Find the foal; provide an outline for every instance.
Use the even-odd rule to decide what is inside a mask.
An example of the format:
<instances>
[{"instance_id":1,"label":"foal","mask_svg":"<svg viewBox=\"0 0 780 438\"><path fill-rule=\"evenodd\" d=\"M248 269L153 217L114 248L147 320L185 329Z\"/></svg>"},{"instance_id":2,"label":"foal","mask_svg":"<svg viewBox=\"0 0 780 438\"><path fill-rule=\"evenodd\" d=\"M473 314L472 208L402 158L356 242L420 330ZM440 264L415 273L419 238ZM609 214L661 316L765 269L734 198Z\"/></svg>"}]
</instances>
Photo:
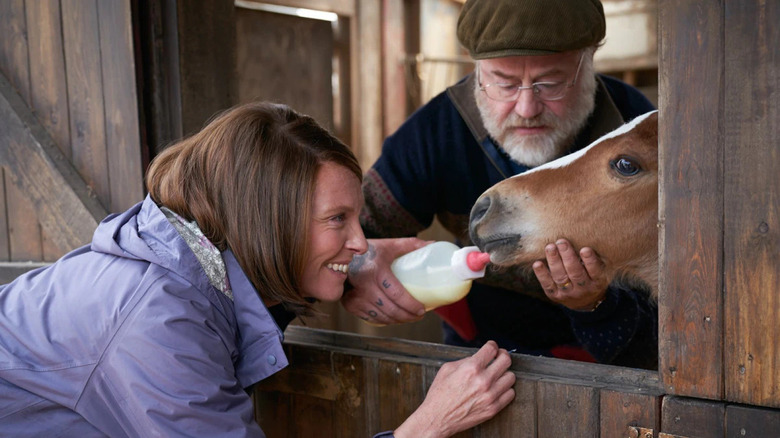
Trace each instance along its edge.
<instances>
[{"instance_id":1,"label":"foal","mask_svg":"<svg viewBox=\"0 0 780 438\"><path fill-rule=\"evenodd\" d=\"M655 299L657 295L658 238L657 233L658 205L658 114L654 111L638 117L579 151L498 183L483 193L471 210L470 231L472 241L484 251L489 252L493 265L530 267L534 261L544 259L544 245L560 238L567 238L575 248L590 247L600 255L606 266L607 279L630 283L648 290Z\"/></svg>"}]
</instances>

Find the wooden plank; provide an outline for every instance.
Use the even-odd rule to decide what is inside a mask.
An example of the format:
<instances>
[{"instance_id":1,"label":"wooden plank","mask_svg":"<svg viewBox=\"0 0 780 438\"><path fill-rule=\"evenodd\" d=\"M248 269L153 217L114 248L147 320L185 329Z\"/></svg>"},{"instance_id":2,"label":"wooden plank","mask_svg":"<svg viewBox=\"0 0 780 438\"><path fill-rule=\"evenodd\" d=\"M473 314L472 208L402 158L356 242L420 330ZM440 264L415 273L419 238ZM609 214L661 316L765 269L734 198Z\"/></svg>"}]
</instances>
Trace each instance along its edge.
<instances>
[{"instance_id":1,"label":"wooden plank","mask_svg":"<svg viewBox=\"0 0 780 438\"><path fill-rule=\"evenodd\" d=\"M719 399L723 397L723 300L722 296L723 202L723 96L721 92L725 87L722 31L724 27L721 2L703 3L697 0L674 1L662 0L658 3L660 30L660 80L659 159L664 165L659 174L659 270L659 368L666 391L673 394Z\"/></svg>"},{"instance_id":2,"label":"wooden plank","mask_svg":"<svg viewBox=\"0 0 780 438\"><path fill-rule=\"evenodd\" d=\"M770 437L776 437L780 436L780 411L746 406L731 405L726 407L726 436L731 437L761 438Z\"/></svg>"},{"instance_id":3,"label":"wooden plank","mask_svg":"<svg viewBox=\"0 0 780 438\"><path fill-rule=\"evenodd\" d=\"M55 241L48 237L42 226L39 225L42 238L41 244L42 258L42 262L53 262L57 260L70 250L70 248L61 248L57 245Z\"/></svg>"},{"instance_id":4,"label":"wooden plank","mask_svg":"<svg viewBox=\"0 0 780 438\"><path fill-rule=\"evenodd\" d=\"M334 412L333 436L344 437L368 437L380 430L371 430L367 422L368 414L368 406L366 402L366 377L363 359L357 356L333 353L331 357L332 368L336 374L336 378L340 389L335 405Z\"/></svg>"},{"instance_id":5,"label":"wooden plank","mask_svg":"<svg viewBox=\"0 0 780 438\"><path fill-rule=\"evenodd\" d=\"M100 40L101 67L103 82L106 140L105 145L109 176L110 202L107 206L110 212L121 212L143 200L144 196L141 157L140 131L133 45L133 33L130 6L130 0L118 0L110 2L97 2Z\"/></svg>"},{"instance_id":6,"label":"wooden plank","mask_svg":"<svg viewBox=\"0 0 780 438\"><path fill-rule=\"evenodd\" d=\"M17 186L12 183L12 175L13 169L9 169L5 174L5 195L7 212L9 260L14 261L43 261L43 238L35 210L25 195ZM10 52L3 56L5 65L10 73L9 80L27 104L31 103L30 81L29 77L30 73L28 31L24 2L12 1L10 5L11 13L7 15L0 14L6 18L6 28L2 33L8 36L8 44L10 44Z\"/></svg>"},{"instance_id":7,"label":"wooden plank","mask_svg":"<svg viewBox=\"0 0 780 438\"><path fill-rule=\"evenodd\" d=\"M237 9L236 16L238 75L238 102L265 100L285 103L301 113L312 116L317 122L331 131L334 129L332 76L333 72L333 30L330 22L255 10Z\"/></svg>"},{"instance_id":8,"label":"wooden plank","mask_svg":"<svg viewBox=\"0 0 780 438\"><path fill-rule=\"evenodd\" d=\"M394 429L406 420L423 401L427 388L423 384L423 367L418 364L386 360L379 362L377 387L379 396L379 403L372 408L380 407L378 415L377 432Z\"/></svg>"},{"instance_id":9,"label":"wooden plank","mask_svg":"<svg viewBox=\"0 0 780 438\"><path fill-rule=\"evenodd\" d=\"M72 152L72 163L104 207L111 205L106 146L103 82L100 66L101 58L99 41L100 37L97 7L97 2L93 0L78 2L62 2L62 22L64 47L66 66Z\"/></svg>"},{"instance_id":10,"label":"wooden plank","mask_svg":"<svg viewBox=\"0 0 780 438\"><path fill-rule=\"evenodd\" d=\"M354 149L352 138L352 93L353 85L351 65L351 48L352 44L351 35L352 23L355 19L339 17L334 27L333 53L336 60L335 66L338 82L334 96L334 134L347 145Z\"/></svg>"},{"instance_id":11,"label":"wooden plank","mask_svg":"<svg viewBox=\"0 0 780 438\"><path fill-rule=\"evenodd\" d=\"M297 395L293 397L293 412L295 412L295 426L288 429L283 437L300 438L304 438L318 436L337 436L333 433L334 425L333 404L325 400L304 395Z\"/></svg>"},{"instance_id":12,"label":"wooden plank","mask_svg":"<svg viewBox=\"0 0 780 438\"><path fill-rule=\"evenodd\" d=\"M293 400L296 395L273 391L263 391L256 389L253 393L253 398L255 406L255 419L265 433L267 438L286 438L290 436L289 431L293 430L294 425L301 421L300 413L296 414Z\"/></svg>"},{"instance_id":13,"label":"wooden plank","mask_svg":"<svg viewBox=\"0 0 780 438\"><path fill-rule=\"evenodd\" d=\"M289 366L257 384L256 388L261 391L273 391L294 394L301 394L332 401L336 400L339 392L339 386L335 377L332 373L332 369L330 357L331 353L325 350L311 350L303 351L299 349L287 348L288 360L294 367Z\"/></svg>"},{"instance_id":14,"label":"wooden plank","mask_svg":"<svg viewBox=\"0 0 780 438\"><path fill-rule=\"evenodd\" d=\"M26 6L26 15L28 27L35 30L28 33L31 87L31 102L38 120L48 132L66 159L71 159L71 152L66 77L59 0L42 0L40 1L27 1ZM45 232L40 232L41 236L42 260L47 261L54 261L63 255L68 248L59 248Z\"/></svg>"},{"instance_id":15,"label":"wooden plank","mask_svg":"<svg viewBox=\"0 0 780 438\"><path fill-rule=\"evenodd\" d=\"M257 384L257 390L265 392L280 392L288 394L299 394L331 401L336 400L339 393L339 388L333 377L322 373L315 373L297 366L294 368L286 368Z\"/></svg>"},{"instance_id":16,"label":"wooden plank","mask_svg":"<svg viewBox=\"0 0 780 438\"><path fill-rule=\"evenodd\" d=\"M380 0L365 0L358 3L357 20L353 21L351 34L355 37L352 41L353 79L352 107L354 116L352 131L353 147L363 169L368 169L380 155L377 146L383 142L382 124L381 33L377 31L381 26L381 5Z\"/></svg>"},{"instance_id":17,"label":"wooden plank","mask_svg":"<svg viewBox=\"0 0 780 438\"><path fill-rule=\"evenodd\" d=\"M724 425L725 417L725 407L723 403L672 396L668 396L663 398L662 407L661 431L668 434L678 435L688 438L701 438L724 437L725 429Z\"/></svg>"},{"instance_id":18,"label":"wooden plank","mask_svg":"<svg viewBox=\"0 0 780 438\"><path fill-rule=\"evenodd\" d=\"M39 216L41 225L51 239L61 248L74 248L90 241L96 226L107 214L87 186L28 108L21 98L12 88L4 76L0 74L0 143L8 146L0 149L0 164L13 170L12 181L32 202Z\"/></svg>"},{"instance_id":19,"label":"wooden plank","mask_svg":"<svg viewBox=\"0 0 780 438\"><path fill-rule=\"evenodd\" d=\"M25 13L25 0L6 0L0 3L0 42L0 72L4 73L8 80L16 89L26 102L30 102L29 62L28 57L28 34Z\"/></svg>"},{"instance_id":20,"label":"wooden plank","mask_svg":"<svg viewBox=\"0 0 780 438\"><path fill-rule=\"evenodd\" d=\"M363 362L361 358L351 355L335 354L323 349L319 350L308 350L288 347L286 351L291 365L287 368L260 382L254 387L254 394L256 398L259 422L268 436L315 436L319 435L347 437L353 436L357 437L370 436L366 421ZM290 409L283 409L275 404L282 402L286 403ZM301 414L305 415L306 421L301 422ZM290 396L282 401L283 394Z\"/></svg>"},{"instance_id":21,"label":"wooden plank","mask_svg":"<svg viewBox=\"0 0 780 438\"><path fill-rule=\"evenodd\" d=\"M464 436L472 436L476 438L508 437L519 438L537 438L537 385L538 379L518 376L514 387L515 391L515 399L503 410L494 417L482 424L477 426L471 431L464 432Z\"/></svg>"},{"instance_id":22,"label":"wooden plank","mask_svg":"<svg viewBox=\"0 0 780 438\"><path fill-rule=\"evenodd\" d=\"M144 148L144 165L148 164L150 156L158 153L173 141L182 137L182 119L177 19L176 14L176 0L167 0L158 2L134 2L134 15L138 17L138 40L137 49L140 53L140 73L143 83L141 94L144 132L143 141L149 145Z\"/></svg>"},{"instance_id":23,"label":"wooden plank","mask_svg":"<svg viewBox=\"0 0 780 438\"><path fill-rule=\"evenodd\" d=\"M538 405L537 409L538 421L538 437L584 436L593 437L598 436L599 420L599 394L595 387L564 384L551 382L540 381L538 385Z\"/></svg>"},{"instance_id":24,"label":"wooden plank","mask_svg":"<svg viewBox=\"0 0 780 438\"><path fill-rule=\"evenodd\" d=\"M366 426L369 430L373 429L377 432L382 432L380 424L380 409L374 408L380 406L379 375L379 371L380 359L376 357L366 356L355 354L362 357L365 383L364 384L364 407ZM390 428L393 428L397 425L391 425Z\"/></svg>"},{"instance_id":25,"label":"wooden plank","mask_svg":"<svg viewBox=\"0 0 780 438\"><path fill-rule=\"evenodd\" d=\"M648 428L658 431L660 426L660 410L661 396L637 392L616 391L609 389L602 389L600 393L600 438L627 437L628 428L632 426Z\"/></svg>"},{"instance_id":26,"label":"wooden plank","mask_svg":"<svg viewBox=\"0 0 780 438\"><path fill-rule=\"evenodd\" d=\"M330 351L357 354L362 356L388 358L403 357L405 361L432 366L440 366L443 362L461 359L475 353L475 349L458 347L435 343L421 342L398 339L358 335L351 333L314 329L297 326L289 326L285 332L285 343L289 345L304 346L314 348L326 348ZM603 387L614 387L635 388L655 395L661 393L662 387L657 373L652 371L558 359L514 354L511 370L526 376L591 384Z\"/></svg>"},{"instance_id":27,"label":"wooden plank","mask_svg":"<svg viewBox=\"0 0 780 438\"><path fill-rule=\"evenodd\" d=\"M10 261L43 261L43 237L36 210L30 200L29 196L19 184L14 184L20 170L13 167L9 160L5 174L6 180L6 197L8 212Z\"/></svg>"},{"instance_id":28,"label":"wooden plank","mask_svg":"<svg viewBox=\"0 0 780 438\"><path fill-rule=\"evenodd\" d=\"M405 0L406 44L406 52L408 55L422 53L422 46L421 27L423 12L423 7L433 7L437 6L427 2L423 3L415 0ZM408 98L406 110L408 115L422 105L422 83L418 74L409 74L406 79L407 81L405 91ZM419 66L417 64L408 67L413 69L414 73Z\"/></svg>"},{"instance_id":29,"label":"wooden plank","mask_svg":"<svg viewBox=\"0 0 780 438\"><path fill-rule=\"evenodd\" d=\"M382 100L383 108L383 137L392 134L403 122L407 117L407 93L405 63L406 53L406 25L405 2L394 0L382 0L382 42L383 94ZM408 23L413 26L418 23Z\"/></svg>"},{"instance_id":30,"label":"wooden plank","mask_svg":"<svg viewBox=\"0 0 780 438\"><path fill-rule=\"evenodd\" d=\"M26 5L26 13L29 26L36 30L28 34L31 84L31 102L38 120L48 132L65 157L70 159L71 155L65 62L63 51L62 29L60 17L60 4L58 0L42 0L38 1L28 1Z\"/></svg>"},{"instance_id":31,"label":"wooden plank","mask_svg":"<svg viewBox=\"0 0 780 438\"><path fill-rule=\"evenodd\" d=\"M259 403L264 403L267 407L256 415L259 423L269 437L282 437L313 436L312 427L319 428L319 433L330 435L333 414L332 409L333 401L337 399L339 388L334 376L330 353L324 350L315 350L305 351L287 346L284 350L291 365L257 384L253 389ZM287 408L280 407L276 403L283 403ZM305 415L306 421L301 421L302 415Z\"/></svg>"},{"instance_id":32,"label":"wooden plank","mask_svg":"<svg viewBox=\"0 0 780 438\"><path fill-rule=\"evenodd\" d=\"M198 132L215 113L233 106L237 101L236 60L235 8L232 0L224 0L200 2L177 0L178 47L180 83L181 87L182 131L185 136Z\"/></svg>"},{"instance_id":33,"label":"wooden plank","mask_svg":"<svg viewBox=\"0 0 780 438\"><path fill-rule=\"evenodd\" d=\"M4 228L0 231L3 235L1 255L3 260L21 261L30 260L40 261L42 257L42 239L41 232L34 209L26 197L11 181L10 169L5 169L0 187L2 191L1 197ZM31 103L30 88L30 70L28 50L28 32L24 0L11 0L0 3L0 38L0 71L4 72L9 82L27 105Z\"/></svg>"},{"instance_id":34,"label":"wooden plank","mask_svg":"<svg viewBox=\"0 0 780 438\"><path fill-rule=\"evenodd\" d=\"M726 336L725 364L726 400L780 408L780 323L780 293L780 175L777 170L780 165L778 150L780 143L780 90L780 26L780 3L749 0L740 2L726 2L725 54L726 58L725 116L726 138L724 205L724 264L727 268L724 276Z\"/></svg>"},{"instance_id":35,"label":"wooden plank","mask_svg":"<svg viewBox=\"0 0 780 438\"><path fill-rule=\"evenodd\" d=\"M332 404L332 436L362 437L397 427L420 405L443 362L464 358L475 351L471 349L397 339L389 339L291 326L285 331L285 348L290 359L290 369L279 373L289 372L300 377L296 379L285 378L286 383L271 390L266 381L256 387L261 401L268 394L304 395L309 387L309 397ZM660 390L658 382L651 385L640 379L610 378L622 368L591 364L589 370L558 370L571 361L558 360L549 363L545 358L514 355L512 368L518 379L515 386L516 397L513 403L492 419L472 429L456 434L454 438L506 436L528 437L570 435L598 436L623 436L629 424L642 423L651 427L658 426ZM284 415L282 421L289 421L287 434L297 437L301 427L292 420L303 414L297 408L279 415L277 405L258 407L258 417L269 418ZM642 370L635 370L646 376L657 374ZM337 388L333 390L323 391L324 387Z\"/></svg>"}]
</instances>

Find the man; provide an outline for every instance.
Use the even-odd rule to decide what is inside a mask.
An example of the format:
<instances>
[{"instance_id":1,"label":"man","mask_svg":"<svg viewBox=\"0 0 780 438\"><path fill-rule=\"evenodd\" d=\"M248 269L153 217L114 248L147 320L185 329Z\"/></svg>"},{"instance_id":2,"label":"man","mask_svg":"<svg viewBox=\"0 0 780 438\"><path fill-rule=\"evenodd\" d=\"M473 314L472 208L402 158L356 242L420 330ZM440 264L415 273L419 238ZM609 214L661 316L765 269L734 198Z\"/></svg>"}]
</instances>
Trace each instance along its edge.
<instances>
[{"instance_id":1,"label":"man","mask_svg":"<svg viewBox=\"0 0 780 438\"><path fill-rule=\"evenodd\" d=\"M392 237L413 236L430 225L435 216L463 245L470 243L467 226L470 209L480 194L499 181L580 149L627 121L655 108L639 91L615 79L594 73L593 56L605 34L605 17L599 0L468 0L458 20L457 36L476 63L474 72L415 112L384 144L382 155L365 177L363 188L367 203L360 220L368 237ZM565 238L546 246L546 263L535 263L533 276L511 271L490 272L462 302L436 310L443 318L446 343L476 347L493 338L501 347L519 352L647 368L657 368L657 309L645 292L608 284L598 255L589 248L574 249ZM371 323L384 324L417 320L423 313L422 306L407 293L388 269L393 258L425 244L415 239L380 239L371 241L369 253L350 267L350 282L355 288L341 300L346 309Z\"/></svg>"}]
</instances>

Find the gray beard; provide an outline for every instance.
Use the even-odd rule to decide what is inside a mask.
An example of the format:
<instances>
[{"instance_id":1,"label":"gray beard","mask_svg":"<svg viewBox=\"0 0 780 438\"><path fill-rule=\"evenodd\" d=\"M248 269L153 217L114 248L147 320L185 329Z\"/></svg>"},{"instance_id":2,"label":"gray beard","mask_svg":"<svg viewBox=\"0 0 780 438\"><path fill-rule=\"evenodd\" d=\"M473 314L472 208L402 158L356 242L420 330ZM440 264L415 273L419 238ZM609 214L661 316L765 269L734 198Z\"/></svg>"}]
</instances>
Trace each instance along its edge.
<instances>
[{"instance_id":1,"label":"gray beard","mask_svg":"<svg viewBox=\"0 0 780 438\"><path fill-rule=\"evenodd\" d=\"M579 81L579 95L569 117L562 119L551 112L545 111L538 116L532 119L523 118L513 111L502 123L498 123L498 117L493 116L487 96L479 88L477 83L474 90L478 108L487 132L513 160L526 166L533 167L543 164L561 156L567 152L577 133L581 130L595 106L596 77L591 65L582 65L584 71ZM540 135L516 135L510 128L539 126L541 125L552 127L552 132Z\"/></svg>"}]
</instances>

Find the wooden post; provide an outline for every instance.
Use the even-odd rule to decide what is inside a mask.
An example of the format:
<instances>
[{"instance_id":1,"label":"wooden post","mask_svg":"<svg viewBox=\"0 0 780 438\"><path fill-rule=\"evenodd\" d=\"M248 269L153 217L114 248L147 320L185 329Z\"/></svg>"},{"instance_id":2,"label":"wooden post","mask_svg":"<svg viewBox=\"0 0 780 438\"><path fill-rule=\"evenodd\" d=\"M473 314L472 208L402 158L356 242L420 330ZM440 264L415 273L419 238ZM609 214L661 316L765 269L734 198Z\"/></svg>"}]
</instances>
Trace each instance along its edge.
<instances>
[{"instance_id":1,"label":"wooden post","mask_svg":"<svg viewBox=\"0 0 780 438\"><path fill-rule=\"evenodd\" d=\"M704 5L696 0L673 1L661 0L658 5L660 29L659 161L662 165L659 169L659 368L667 393L715 399L723 397L723 260L723 156L724 152L722 91L724 86L723 29L723 14L717 4Z\"/></svg>"}]
</instances>

